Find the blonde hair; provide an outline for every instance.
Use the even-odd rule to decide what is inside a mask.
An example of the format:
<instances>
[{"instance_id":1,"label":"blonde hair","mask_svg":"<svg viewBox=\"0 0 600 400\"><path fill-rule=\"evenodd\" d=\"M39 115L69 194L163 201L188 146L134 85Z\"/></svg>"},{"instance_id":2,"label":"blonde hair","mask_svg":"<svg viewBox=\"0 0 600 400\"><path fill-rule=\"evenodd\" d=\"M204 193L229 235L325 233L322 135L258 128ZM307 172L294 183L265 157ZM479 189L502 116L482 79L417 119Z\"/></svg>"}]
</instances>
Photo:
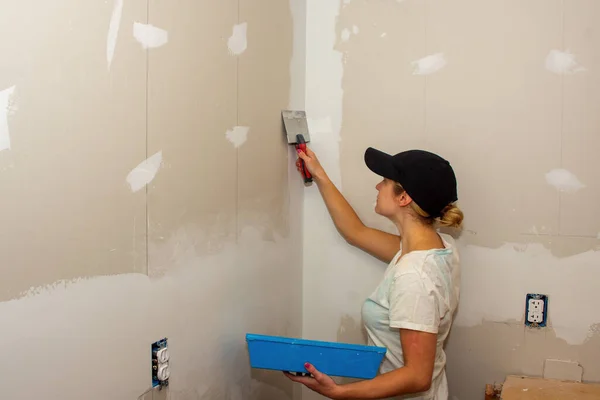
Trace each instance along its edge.
<instances>
[{"instance_id":1,"label":"blonde hair","mask_svg":"<svg viewBox=\"0 0 600 400\"><path fill-rule=\"evenodd\" d=\"M461 228L464 217L462 210L453 203L447 205L442 211L440 216L436 218L432 217L426 212L413 200L410 205L417 217L421 219L422 222L431 225L436 224L443 227L457 228ZM394 190L397 196L404 193L405 189L398 183L394 181Z\"/></svg>"}]
</instances>

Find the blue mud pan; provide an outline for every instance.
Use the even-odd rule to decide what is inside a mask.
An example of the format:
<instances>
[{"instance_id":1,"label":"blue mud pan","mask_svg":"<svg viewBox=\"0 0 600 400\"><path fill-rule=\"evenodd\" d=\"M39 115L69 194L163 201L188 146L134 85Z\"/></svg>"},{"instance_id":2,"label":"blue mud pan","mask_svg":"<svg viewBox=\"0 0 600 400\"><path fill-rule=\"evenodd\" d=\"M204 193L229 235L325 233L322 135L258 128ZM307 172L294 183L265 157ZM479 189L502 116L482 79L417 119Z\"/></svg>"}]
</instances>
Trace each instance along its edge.
<instances>
[{"instance_id":1,"label":"blue mud pan","mask_svg":"<svg viewBox=\"0 0 600 400\"><path fill-rule=\"evenodd\" d=\"M386 348L379 347L309 340L252 334L247 334L246 339L248 346L251 368L264 369L302 373L307 373L303 365L307 362L313 364L319 371L331 376L365 379L371 379L376 376L380 365L386 352Z\"/></svg>"}]
</instances>

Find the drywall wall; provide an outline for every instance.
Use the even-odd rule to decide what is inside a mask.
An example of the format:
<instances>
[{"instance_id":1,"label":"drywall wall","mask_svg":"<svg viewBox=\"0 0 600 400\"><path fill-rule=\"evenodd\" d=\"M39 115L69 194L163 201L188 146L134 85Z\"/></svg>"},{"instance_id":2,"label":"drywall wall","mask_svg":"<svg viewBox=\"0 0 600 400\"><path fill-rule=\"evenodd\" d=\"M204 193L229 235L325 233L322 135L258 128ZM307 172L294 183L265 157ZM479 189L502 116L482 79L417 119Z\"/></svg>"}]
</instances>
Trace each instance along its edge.
<instances>
[{"instance_id":1,"label":"drywall wall","mask_svg":"<svg viewBox=\"0 0 600 400\"><path fill-rule=\"evenodd\" d=\"M372 212L378 179L363 165L364 150L370 145L392 153L418 147L438 152L452 162L459 180L459 203L466 215L465 228L458 240L462 262L462 297L457 319L447 347L451 398L459 400L482 399L485 383L501 382L507 373L542 375L545 358L578 361L583 367L583 380L600 380L597 363L600 315L595 308L600 300L595 284L600 276L600 216L596 205L600 199L598 159L600 121L594 109L600 95L600 33L593 22L600 12L599 4L591 0L518 2L410 0L398 1L337 0L307 1L307 111L313 120L311 145L357 212L367 224L389 231L391 226ZM360 306L376 285L385 266L345 244L331 224L316 187L306 189L304 271L304 337L361 342ZM527 292L548 293L550 326L542 330L528 330L522 322ZM304 399L319 398L307 390Z\"/></svg>"},{"instance_id":2,"label":"drywall wall","mask_svg":"<svg viewBox=\"0 0 600 400\"><path fill-rule=\"evenodd\" d=\"M0 17L0 187L2 192L0 242L0 319L5 358L0 367L2 399L136 399L150 387L150 343L168 336L172 367L170 390L144 395L142 399L292 399L297 389L282 375L250 370L244 338L246 332L301 335L302 182L295 178L290 150L282 133L280 110L289 106L303 108L304 102L304 16L304 5L298 1L229 0L220 2L115 0L86 2L63 0L46 5L31 1L0 0Z\"/></svg>"}]
</instances>

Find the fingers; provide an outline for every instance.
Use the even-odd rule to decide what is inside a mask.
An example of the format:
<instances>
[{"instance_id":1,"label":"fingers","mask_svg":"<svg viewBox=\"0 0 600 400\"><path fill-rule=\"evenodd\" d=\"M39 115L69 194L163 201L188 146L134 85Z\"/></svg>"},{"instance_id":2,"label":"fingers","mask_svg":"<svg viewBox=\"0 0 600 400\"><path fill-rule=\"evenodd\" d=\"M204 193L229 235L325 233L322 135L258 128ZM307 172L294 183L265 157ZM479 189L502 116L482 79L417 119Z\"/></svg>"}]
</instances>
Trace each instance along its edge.
<instances>
[{"instance_id":1,"label":"fingers","mask_svg":"<svg viewBox=\"0 0 600 400\"><path fill-rule=\"evenodd\" d=\"M305 161L309 160L309 158L306 153L300 150L298 150L297 153L300 158ZM308 149L307 150L308 152Z\"/></svg>"},{"instance_id":2,"label":"fingers","mask_svg":"<svg viewBox=\"0 0 600 400\"><path fill-rule=\"evenodd\" d=\"M316 380L319 382L321 382L325 376L319 371L311 364L309 363L305 363L305 367L306 369L314 378Z\"/></svg>"},{"instance_id":3,"label":"fingers","mask_svg":"<svg viewBox=\"0 0 600 400\"><path fill-rule=\"evenodd\" d=\"M306 385L307 387L311 387L315 385L316 381L317 382L315 378L311 377L303 376L296 376L286 372L284 372L284 375L294 382L300 383Z\"/></svg>"}]
</instances>

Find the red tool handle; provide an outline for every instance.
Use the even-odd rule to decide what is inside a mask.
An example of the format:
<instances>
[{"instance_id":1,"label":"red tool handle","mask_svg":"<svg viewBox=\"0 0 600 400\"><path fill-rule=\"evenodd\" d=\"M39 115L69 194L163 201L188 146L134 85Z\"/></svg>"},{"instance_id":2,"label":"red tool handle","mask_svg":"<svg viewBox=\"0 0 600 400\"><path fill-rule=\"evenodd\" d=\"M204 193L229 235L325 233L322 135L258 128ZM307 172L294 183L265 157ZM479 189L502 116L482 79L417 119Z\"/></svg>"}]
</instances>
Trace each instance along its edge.
<instances>
[{"instance_id":1,"label":"red tool handle","mask_svg":"<svg viewBox=\"0 0 600 400\"><path fill-rule=\"evenodd\" d=\"M308 183L312 182L312 177L310 173L306 167L304 160L303 161L300 157L301 168L301 172L305 183ZM301 151L305 153L306 153L306 144L302 135L297 135L297 138L298 142L295 147L297 151Z\"/></svg>"}]
</instances>

